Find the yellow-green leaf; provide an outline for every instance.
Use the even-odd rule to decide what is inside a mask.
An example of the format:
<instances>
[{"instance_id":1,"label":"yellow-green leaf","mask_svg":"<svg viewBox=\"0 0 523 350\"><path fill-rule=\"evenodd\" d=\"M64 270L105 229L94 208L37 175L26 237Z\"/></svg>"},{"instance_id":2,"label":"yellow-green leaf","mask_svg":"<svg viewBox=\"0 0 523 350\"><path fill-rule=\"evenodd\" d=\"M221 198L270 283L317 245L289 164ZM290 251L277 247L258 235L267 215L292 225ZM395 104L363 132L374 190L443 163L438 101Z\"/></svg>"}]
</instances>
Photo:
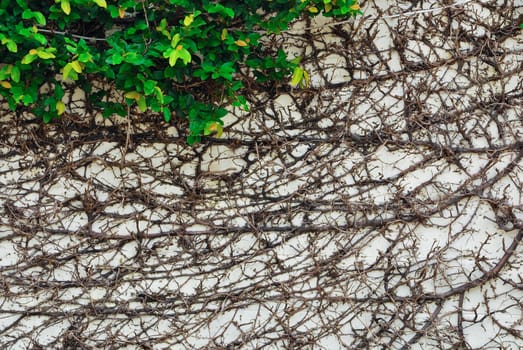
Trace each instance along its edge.
<instances>
[{"instance_id":1,"label":"yellow-green leaf","mask_svg":"<svg viewBox=\"0 0 523 350\"><path fill-rule=\"evenodd\" d=\"M303 78L300 85L302 86L300 87L304 87L308 88L310 84L310 78L308 72L305 70L303 70Z\"/></svg>"},{"instance_id":2,"label":"yellow-green leaf","mask_svg":"<svg viewBox=\"0 0 523 350\"><path fill-rule=\"evenodd\" d=\"M177 50L172 50L170 54L169 55L169 64L172 68L175 65L179 57L179 51Z\"/></svg>"},{"instance_id":3,"label":"yellow-green leaf","mask_svg":"<svg viewBox=\"0 0 523 350\"><path fill-rule=\"evenodd\" d=\"M185 17L183 22L184 26L188 27L189 26L193 23L194 19L194 14L192 14L185 16Z\"/></svg>"},{"instance_id":4,"label":"yellow-green leaf","mask_svg":"<svg viewBox=\"0 0 523 350\"><path fill-rule=\"evenodd\" d=\"M309 12L314 14L319 12L318 8L314 6L310 6L308 9Z\"/></svg>"},{"instance_id":5,"label":"yellow-green leaf","mask_svg":"<svg viewBox=\"0 0 523 350\"><path fill-rule=\"evenodd\" d=\"M107 8L107 5L106 0L93 0L98 6L103 8Z\"/></svg>"},{"instance_id":6,"label":"yellow-green leaf","mask_svg":"<svg viewBox=\"0 0 523 350\"><path fill-rule=\"evenodd\" d=\"M71 12L71 8L69 0L61 0L60 2L62 11L67 15L69 15Z\"/></svg>"},{"instance_id":7,"label":"yellow-green leaf","mask_svg":"<svg viewBox=\"0 0 523 350\"><path fill-rule=\"evenodd\" d=\"M223 132L223 128L222 125L217 122L208 122L205 127L204 130L204 135L208 136L214 133L216 133L216 135L218 138L222 136Z\"/></svg>"},{"instance_id":8,"label":"yellow-green leaf","mask_svg":"<svg viewBox=\"0 0 523 350\"><path fill-rule=\"evenodd\" d=\"M302 81L303 77L304 70L300 67L299 66L294 69L292 77L290 83L292 86L297 87L300 83Z\"/></svg>"},{"instance_id":9,"label":"yellow-green leaf","mask_svg":"<svg viewBox=\"0 0 523 350\"><path fill-rule=\"evenodd\" d=\"M57 114L60 115L64 113L65 111L65 105L62 101L58 101L57 103L56 101L56 106Z\"/></svg>"},{"instance_id":10,"label":"yellow-green leaf","mask_svg":"<svg viewBox=\"0 0 523 350\"><path fill-rule=\"evenodd\" d=\"M221 40L223 41L227 38L228 32L228 31L225 27L223 30L222 28L221 36Z\"/></svg>"},{"instance_id":11,"label":"yellow-green leaf","mask_svg":"<svg viewBox=\"0 0 523 350\"><path fill-rule=\"evenodd\" d=\"M244 47L248 46L247 42L243 40L239 39L241 40L236 40L235 42L237 46Z\"/></svg>"},{"instance_id":12,"label":"yellow-green leaf","mask_svg":"<svg viewBox=\"0 0 523 350\"><path fill-rule=\"evenodd\" d=\"M178 44L181 39L181 36L179 34L175 34L171 41L171 46L172 48L176 48Z\"/></svg>"},{"instance_id":13,"label":"yellow-green leaf","mask_svg":"<svg viewBox=\"0 0 523 350\"><path fill-rule=\"evenodd\" d=\"M154 88L156 91L156 95L158 99L158 100L162 105L164 102L164 96L163 92L160 87L156 86Z\"/></svg>"},{"instance_id":14,"label":"yellow-green leaf","mask_svg":"<svg viewBox=\"0 0 523 350\"><path fill-rule=\"evenodd\" d=\"M137 101L138 107L141 112L145 112L147 108L145 96L141 95L139 99Z\"/></svg>"},{"instance_id":15,"label":"yellow-green leaf","mask_svg":"<svg viewBox=\"0 0 523 350\"><path fill-rule=\"evenodd\" d=\"M136 101L140 100L141 94L136 91L131 91L124 94L124 97L130 99L134 99Z\"/></svg>"},{"instance_id":16,"label":"yellow-green leaf","mask_svg":"<svg viewBox=\"0 0 523 350\"><path fill-rule=\"evenodd\" d=\"M38 50L36 54L37 54L37 56L43 59L51 59L56 57L55 55L49 52L47 52L42 50Z\"/></svg>"},{"instance_id":17,"label":"yellow-green leaf","mask_svg":"<svg viewBox=\"0 0 523 350\"><path fill-rule=\"evenodd\" d=\"M67 63L64 67L63 69L62 78L64 80L68 79L68 78L70 74L73 69L71 63Z\"/></svg>"},{"instance_id":18,"label":"yellow-green leaf","mask_svg":"<svg viewBox=\"0 0 523 350\"><path fill-rule=\"evenodd\" d=\"M36 54L28 53L22 58L21 63L25 65L25 64L29 64L35 60L38 56ZM30 53L32 51L31 49Z\"/></svg>"},{"instance_id":19,"label":"yellow-green leaf","mask_svg":"<svg viewBox=\"0 0 523 350\"><path fill-rule=\"evenodd\" d=\"M0 86L5 87L3 88L10 89L12 87L11 83L7 81L0 81Z\"/></svg>"},{"instance_id":20,"label":"yellow-green leaf","mask_svg":"<svg viewBox=\"0 0 523 350\"><path fill-rule=\"evenodd\" d=\"M70 63L73 70L74 69L77 73L81 73L82 71L82 66L80 62L76 60Z\"/></svg>"}]
</instances>

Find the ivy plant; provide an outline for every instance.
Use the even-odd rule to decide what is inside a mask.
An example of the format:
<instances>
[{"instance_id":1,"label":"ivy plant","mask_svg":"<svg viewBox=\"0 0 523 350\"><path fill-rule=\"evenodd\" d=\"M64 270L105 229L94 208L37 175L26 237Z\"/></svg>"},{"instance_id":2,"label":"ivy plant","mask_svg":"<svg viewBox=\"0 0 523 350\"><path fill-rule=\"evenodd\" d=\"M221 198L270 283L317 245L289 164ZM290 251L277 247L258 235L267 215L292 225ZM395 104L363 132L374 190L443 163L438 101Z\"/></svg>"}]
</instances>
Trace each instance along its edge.
<instances>
[{"instance_id":1,"label":"ivy plant","mask_svg":"<svg viewBox=\"0 0 523 350\"><path fill-rule=\"evenodd\" d=\"M67 111L63 101L65 85L76 84L85 91L90 104L101 111L105 117L116 115L126 116L129 108L158 113L169 123L173 117L184 117L189 121L188 144L199 142L202 135L220 135L227 106L231 104L248 110L248 104L242 92L246 84L261 88L267 83L289 81L294 87L307 87L309 77L297 58L290 59L284 51L270 48L268 36L277 35L288 29L291 23L303 16L349 17L362 13L356 0L217 0L56 0L50 1L0 0L0 93L7 101L12 110L23 109L31 111L48 123ZM121 93L121 101L108 99L109 92L94 88L93 81L101 81Z\"/></svg>"}]
</instances>

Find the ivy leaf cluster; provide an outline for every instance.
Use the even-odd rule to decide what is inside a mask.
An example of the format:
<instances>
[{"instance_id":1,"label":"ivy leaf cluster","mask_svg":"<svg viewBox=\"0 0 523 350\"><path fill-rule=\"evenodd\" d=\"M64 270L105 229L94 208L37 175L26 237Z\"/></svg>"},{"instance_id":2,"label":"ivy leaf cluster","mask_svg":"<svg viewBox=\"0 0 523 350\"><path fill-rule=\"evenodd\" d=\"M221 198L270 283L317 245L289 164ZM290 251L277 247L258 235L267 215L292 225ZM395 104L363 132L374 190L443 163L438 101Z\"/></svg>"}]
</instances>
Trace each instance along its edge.
<instances>
[{"instance_id":1,"label":"ivy leaf cluster","mask_svg":"<svg viewBox=\"0 0 523 350\"><path fill-rule=\"evenodd\" d=\"M0 92L12 110L22 109L30 111L39 116L47 123L65 113L64 86L74 84L83 88L92 107L100 110L106 118L115 115L126 116L130 108L157 113L168 123L175 117L185 118L189 121L188 144L200 142L203 135L222 135L223 118L227 113L226 107L231 104L248 110L249 106L242 92L245 85L262 87L267 83L288 81L295 87L307 87L309 74L299 65L299 59L290 59L284 51L271 48L267 36L277 35L288 29L292 22L303 16L323 15L337 17L354 16L361 13L357 0L217 0L54 0L50 1L0 0ZM109 99L109 92L95 88L93 81L101 81L122 94L120 100Z\"/></svg>"}]
</instances>

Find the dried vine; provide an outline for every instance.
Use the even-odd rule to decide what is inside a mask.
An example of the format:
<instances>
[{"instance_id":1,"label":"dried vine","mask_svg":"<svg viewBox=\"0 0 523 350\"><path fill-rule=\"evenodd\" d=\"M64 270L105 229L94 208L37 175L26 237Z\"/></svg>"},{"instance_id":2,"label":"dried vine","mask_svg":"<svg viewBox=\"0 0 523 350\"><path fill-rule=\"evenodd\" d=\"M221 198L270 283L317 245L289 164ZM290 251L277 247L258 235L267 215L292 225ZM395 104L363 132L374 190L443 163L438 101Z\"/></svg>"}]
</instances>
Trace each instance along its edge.
<instances>
[{"instance_id":1,"label":"dried vine","mask_svg":"<svg viewBox=\"0 0 523 350\"><path fill-rule=\"evenodd\" d=\"M490 2L469 2L456 6L444 1L441 11L426 11L437 5L402 0L384 10L378 1L363 2L364 18L332 27L316 22L302 23L273 45L298 51L311 75L311 88L299 92L277 88L250 96L251 114L227 119L223 139L206 139L204 144L194 148L186 146L182 126L159 127L156 115L134 115L130 124L82 116L90 113L89 103L72 95L69 108L74 111L55 124L43 125L29 115L1 114L0 133L0 342L7 349L515 349L523 345L522 277L523 198L523 39L518 20L523 4L514 0L495 5ZM399 10L416 15L397 16Z\"/></svg>"}]
</instances>

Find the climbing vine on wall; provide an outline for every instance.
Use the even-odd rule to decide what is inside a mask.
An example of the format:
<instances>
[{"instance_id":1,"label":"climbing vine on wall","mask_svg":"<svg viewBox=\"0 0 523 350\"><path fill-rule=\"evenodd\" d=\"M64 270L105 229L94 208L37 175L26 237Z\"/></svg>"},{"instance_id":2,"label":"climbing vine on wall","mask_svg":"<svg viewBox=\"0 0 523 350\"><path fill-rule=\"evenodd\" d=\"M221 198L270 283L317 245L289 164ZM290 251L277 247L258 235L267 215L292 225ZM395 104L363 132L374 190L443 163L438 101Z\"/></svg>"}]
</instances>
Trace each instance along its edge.
<instances>
[{"instance_id":1,"label":"climbing vine on wall","mask_svg":"<svg viewBox=\"0 0 523 350\"><path fill-rule=\"evenodd\" d=\"M169 123L174 116L189 120L188 143L200 142L202 135L221 134L226 108L230 104L248 110L249 106L242 92L245 86L263 88L277 82L289 82L296 87L305 87L308 83L308 74L300 65L299 58L289 58L283 50L271 48L271 39L287 29L292 22L304 16L350 17L361 13L357 0L251 0L239 1L145 0L141 1L121 0L56 0L52 1L0 0L0 93L7 101L12 110L28 110L39 116L47 123L67 112L64 102L64 86L75 84L84 90L91 105L101 111L105 117L116 115L126 116L130 108L158 113ZM93 81L101 81L122 94L119 99L110 99L107 89L94 88Z\"/></svg>"}]
</instances>

